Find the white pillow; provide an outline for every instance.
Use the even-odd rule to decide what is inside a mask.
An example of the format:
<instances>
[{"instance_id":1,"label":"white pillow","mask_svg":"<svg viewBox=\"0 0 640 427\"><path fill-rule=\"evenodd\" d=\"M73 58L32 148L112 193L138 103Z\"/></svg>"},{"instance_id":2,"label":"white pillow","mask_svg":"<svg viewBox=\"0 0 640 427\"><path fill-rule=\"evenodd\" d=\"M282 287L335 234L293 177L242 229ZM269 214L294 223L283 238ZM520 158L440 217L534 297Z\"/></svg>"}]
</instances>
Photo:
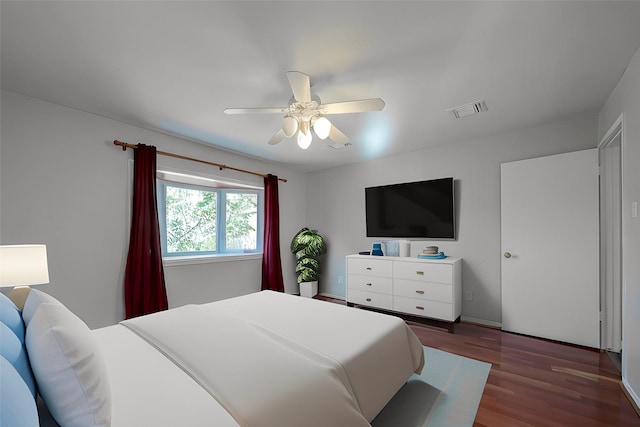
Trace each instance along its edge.
<instances>
[{"instance_id":1,"label":"white pillow","mask_svg":"<svg viewBox=\"0 0 640 427\"><path fill-rule=\"evenodd\" d=\"M60 425L67 427L111 426L111 393L107 367L95 338L86 324L63 305L53 303L40 303L27 327L25 341L33 372L41 395L52 415Z\"/></svg>"},{"instance_id":2,"label":"white pillow","mask_svg":"<svg viewBox=\"0 0 640 427\"><path fill-rule=\"evenodd\" d=\"M40 304L45 303L49 303L62 305L62 303L52 296L48 294L37 289L30 289L23 308L22 311L22 317L26 328L27 327L35 313Z\"/></svg>"}]
</instances>

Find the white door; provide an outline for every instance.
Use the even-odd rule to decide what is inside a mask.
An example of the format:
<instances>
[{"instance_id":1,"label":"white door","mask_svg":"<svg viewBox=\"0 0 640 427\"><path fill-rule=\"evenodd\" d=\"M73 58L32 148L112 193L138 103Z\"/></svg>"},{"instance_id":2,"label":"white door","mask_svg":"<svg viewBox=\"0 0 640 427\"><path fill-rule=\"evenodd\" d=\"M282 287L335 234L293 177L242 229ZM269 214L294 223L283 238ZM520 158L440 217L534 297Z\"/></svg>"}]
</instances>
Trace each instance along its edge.
<instances>
[{"instance_id":1,"label":"white door","mask_svg":"<svg viewBox=\"0 0 640 427\"><path fill-rule=\"evenodd\" d=\"M582 151L501 164L502 300L502 326L504 330L597 348L600 348L599 289L599 223L598 156L597 149Z\"/></svg>"}]
</instances>

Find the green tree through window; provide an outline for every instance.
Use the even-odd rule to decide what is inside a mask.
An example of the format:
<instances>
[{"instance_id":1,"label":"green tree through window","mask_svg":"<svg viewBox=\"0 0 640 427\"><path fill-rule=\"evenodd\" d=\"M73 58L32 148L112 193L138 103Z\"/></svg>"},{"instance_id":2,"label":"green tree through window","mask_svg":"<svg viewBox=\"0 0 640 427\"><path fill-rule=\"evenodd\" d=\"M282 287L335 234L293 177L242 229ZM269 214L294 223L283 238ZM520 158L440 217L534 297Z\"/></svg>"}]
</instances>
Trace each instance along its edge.
<instances>
[{"instance_id":1,"label":"green tree through window","mask_svg":"<svg viewBox=\"0 0 640 427\"><path fill-rule=\"evenodd\" d=\"M257 194L231 193L226 193L226 235L227 249L236 250L242 250L256 246L257 216L257 211L258 201Z\"/></svg>"},{"instance_id":2,"label":"green tree through window","mask_svg":"<svg viewBox=\"0 0 640 427\"><path fill-rule=\"evenodd\" d=\"M186 188L175 187L166 185L166 226L167 252L187 252L216 251L216 207L217 193Z\"/></svg>"}]
</instances>

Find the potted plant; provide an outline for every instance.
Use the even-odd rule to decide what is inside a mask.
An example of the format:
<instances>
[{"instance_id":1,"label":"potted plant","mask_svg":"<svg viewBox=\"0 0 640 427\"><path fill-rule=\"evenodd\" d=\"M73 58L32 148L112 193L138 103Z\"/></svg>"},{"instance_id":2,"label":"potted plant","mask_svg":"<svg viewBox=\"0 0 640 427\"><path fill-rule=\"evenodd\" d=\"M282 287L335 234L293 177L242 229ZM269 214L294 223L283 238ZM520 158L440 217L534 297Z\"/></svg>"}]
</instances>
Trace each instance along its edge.
<instances>
[{"instance_id":1,"label":"potted plant","mask_svg":"<svg viewBox=\"0 0 640 427\"><path fill-rule=\"evenodd\" d=\"M296 267L297 281L300 286L300 294L304 297L312 297L318 293L318 283L320 268L318 259L320 255L325 254L327 249L324 238L315 230L311 230L304 227L294 236L291 242L291 251L296 257L297 262Z\"/></svg>"}]
</instances>

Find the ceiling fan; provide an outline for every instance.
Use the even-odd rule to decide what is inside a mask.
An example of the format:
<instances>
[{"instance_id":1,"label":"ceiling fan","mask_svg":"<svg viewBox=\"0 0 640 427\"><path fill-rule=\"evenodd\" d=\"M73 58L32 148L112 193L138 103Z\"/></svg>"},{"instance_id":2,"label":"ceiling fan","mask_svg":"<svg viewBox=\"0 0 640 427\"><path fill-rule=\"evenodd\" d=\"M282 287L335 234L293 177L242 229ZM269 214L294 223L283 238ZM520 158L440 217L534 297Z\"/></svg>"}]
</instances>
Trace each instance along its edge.
<instances>
[{"instance_id":1,"label":"ceiling fan","mask_svg":"<svg viewBox=\"0 0 640 427\"><path fill-rule=\"evenodd\" d=\"M312 140L311 129L321 140L328 138L338 144L349 145L349 139L324 116L328 115L374 111L381 111L385 105L384 101L379 98L368 99L322 104L318 96L312 95L309 76L301 72L295 71L288 71L287 76L294 96L287 107L248 108L230 108L223 110L227 114L274 113L285 113L281 128L273 135L267 144L274 145L279 143L285 138L289 138L297 134L297 142L301 149L307 149L310 145Z\"/></svg>"}]
</instances>

